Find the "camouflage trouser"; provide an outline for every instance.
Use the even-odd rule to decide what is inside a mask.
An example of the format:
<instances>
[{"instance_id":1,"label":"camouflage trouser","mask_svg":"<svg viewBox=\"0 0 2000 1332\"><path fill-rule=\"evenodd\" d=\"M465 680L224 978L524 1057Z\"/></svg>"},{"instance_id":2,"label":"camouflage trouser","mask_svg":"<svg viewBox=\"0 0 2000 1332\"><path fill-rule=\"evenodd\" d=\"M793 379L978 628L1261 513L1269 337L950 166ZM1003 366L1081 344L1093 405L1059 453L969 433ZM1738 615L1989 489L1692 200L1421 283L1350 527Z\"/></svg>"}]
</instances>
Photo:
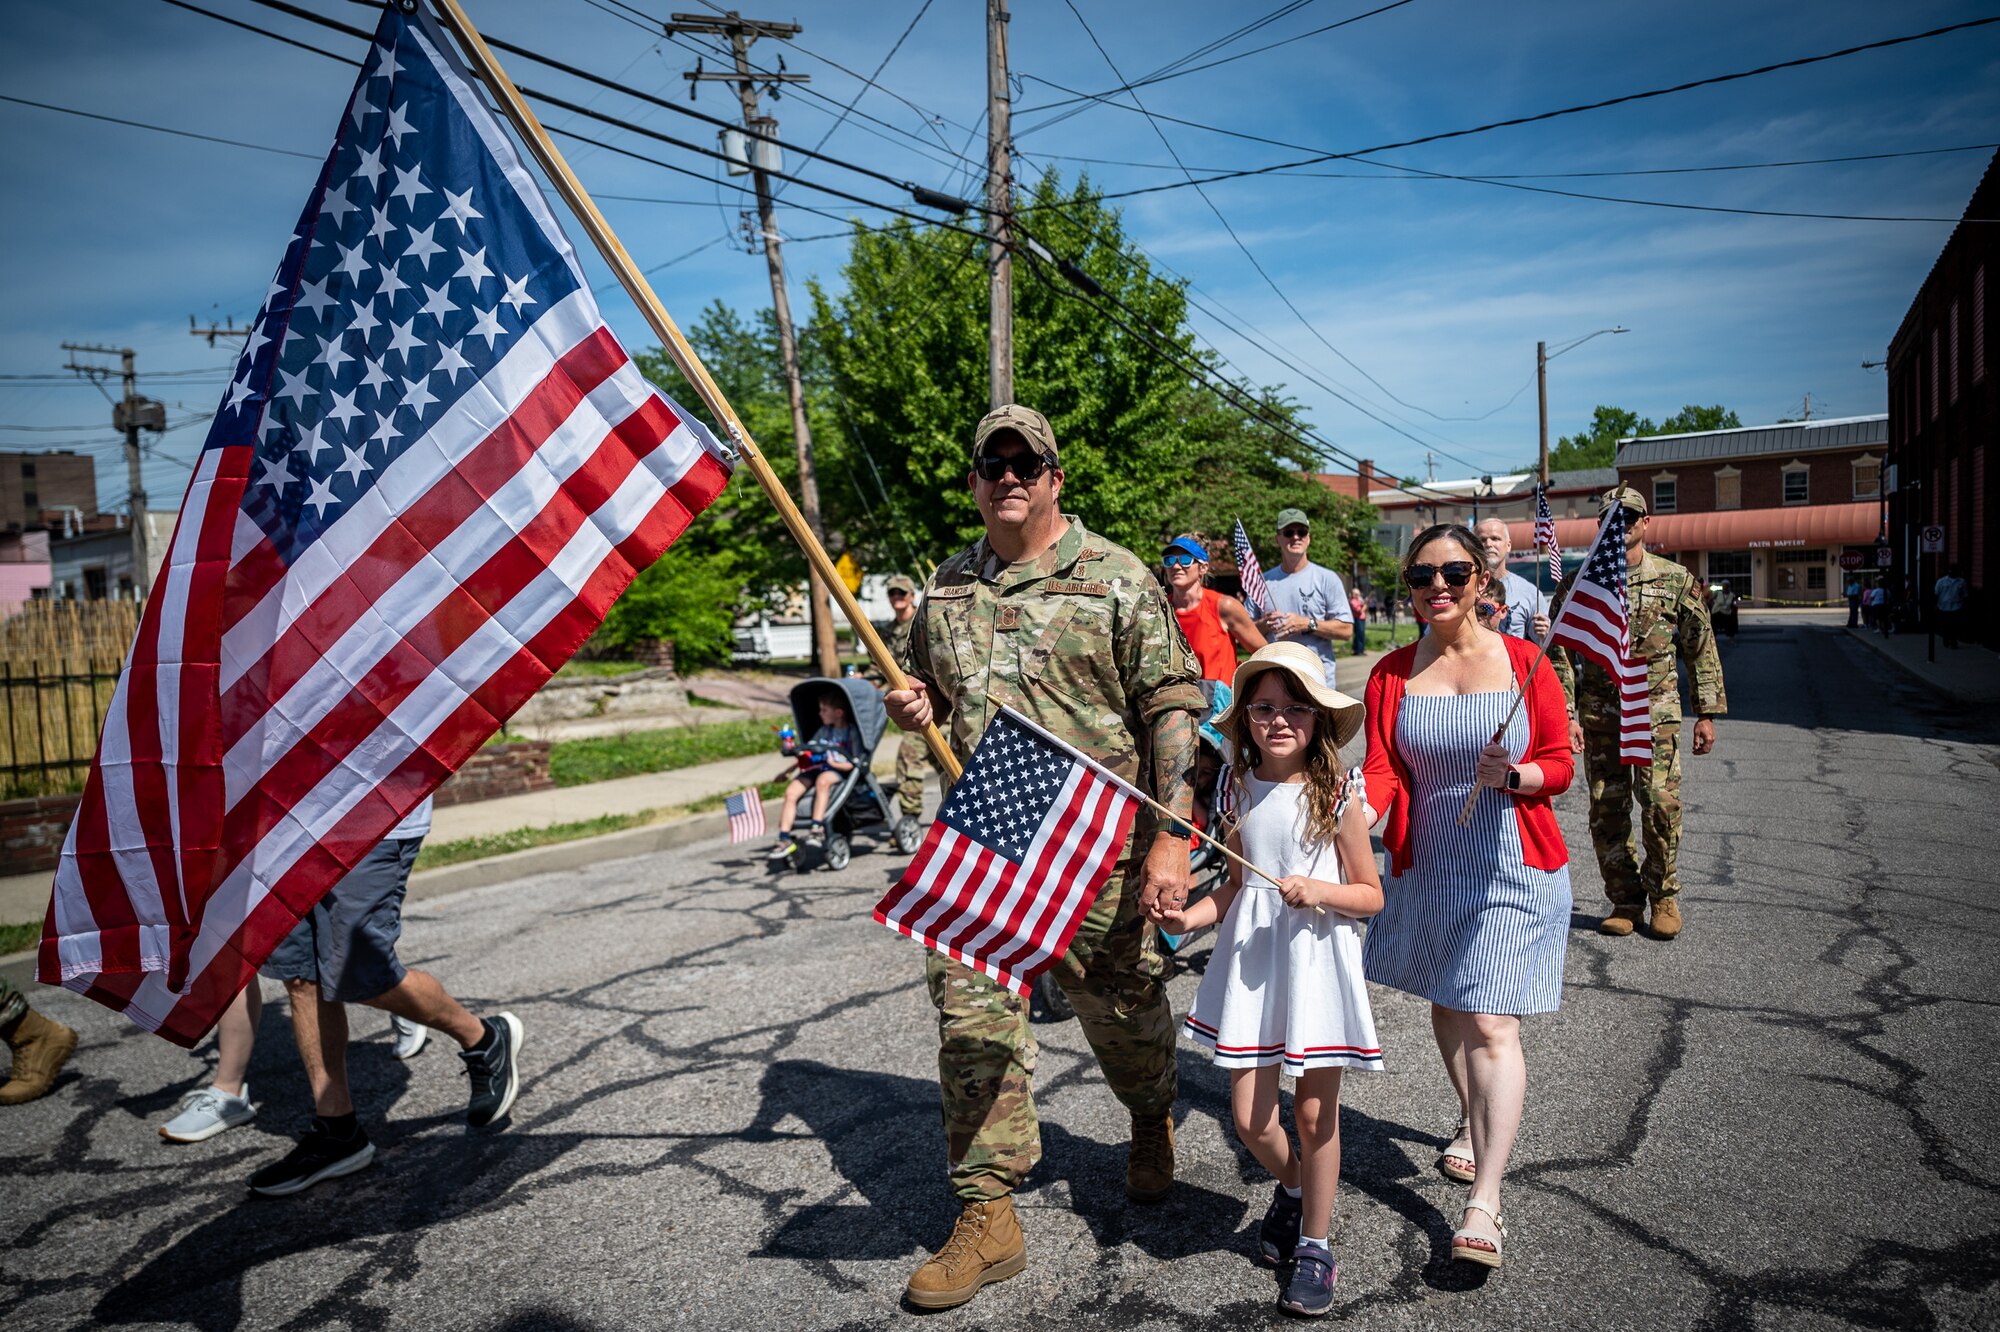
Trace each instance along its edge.
<instances>
[{"instance_id":1,"label":"camouflage trouser","mask_svg":"<svg viewBox=\"0 0 2000 1332\"><path fill-rule=\"evenodd\" d=\"M1012 1194L1040 1158L1041 1143L1031 1084L1038 1049L1028 1022L1027 1003L982 974L933 951L926 952L929 994L939 1011L941 1096L952 1190L963 1201L990 1199ZM1139 858L1132 859L1126 882L1116 873L1089 912L1053 973L1070 1000L1113 1093L1137 1117L1157 1118L1169 1114L1177 1095L1176 1030L1164 983L1167 966L1157 949L1153 928L1137 911Z\"/></svg>"},{"instance_id":2,"label":"camouflage trouser","mask_svg":"<svg viewBox=\"0 0 2000 1332\"><path fill-rule=\"evenodd\" d=\"M934 762L920 735L905 733L900 738L895 769L898 786L897 801L902 814L915 819L921 815L925 774L933 769Z\"/></svg>"},{"instance_id":3,"label":"camouflage trouser","mask_svg":"<svg viewBox=\"0 0 2000 1332\"><path fill-rule=\"evenodd\" d=\"M4 976L0 976L0 1038L9 1034L28 1010L28 1004L24 995L11 984Z\"/></svg>"},{"instance_id":4,"label":"camouflage trouser","mask_svg":"<svg viewBox=\"0 0 2000 1332\"><path fill-rule=\"evenodd\" d=\"M1589 781L1589 824L1608 898L1616 906L1633 906L1678 894L1677 862L1682 819L1678 722L1656 724L1653 729L1653 762L1649 768L1620 763L1616 712L1607 720L1584 716L1585 766ZM1641 810L1641 836L1645 853L1643 867L1635 857L1631 810L1635 793Z\"/></svg>"}]
</instances>

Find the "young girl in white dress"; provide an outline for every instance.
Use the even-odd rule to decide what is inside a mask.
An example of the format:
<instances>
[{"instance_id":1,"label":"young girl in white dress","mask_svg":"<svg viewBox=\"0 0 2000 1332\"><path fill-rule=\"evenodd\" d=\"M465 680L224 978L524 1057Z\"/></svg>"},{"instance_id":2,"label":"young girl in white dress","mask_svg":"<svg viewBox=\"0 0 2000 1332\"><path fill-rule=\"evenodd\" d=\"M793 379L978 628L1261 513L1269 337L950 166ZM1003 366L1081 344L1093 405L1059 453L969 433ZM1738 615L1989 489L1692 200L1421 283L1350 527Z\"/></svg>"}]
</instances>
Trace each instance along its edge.
<instances>
[{"instance_id":1,"label":"young girl in white dress","mask_svg":"<svg viewBox=\"0 0 2000 1332\"><path fill-rule=\"evenodd\" d=\"M1259 1238L1261 1259L1282 1269L1281 1309L1314 1316L1330 1310L1337 1271L1328 1243L1340 1162L1339 1095L1343 1069L1383 1067L1363 977L1358 920L1372 916L1384 906L1358 781L1343 770L1338 750L1362 725L1363 705L1329 686L1318 654L1297 643L1276 643L1263 648L1237 668L1232 709L1217 720L1234 753L1229 773L1241 817L1226 845L1278 879L1272 881L1233 866L1228 885L1182 912L1164 914L1161 927L1182 934L1220 920L1213 956L1183 1029L1230 1071L1233 1118L1239 1138L1278 1181ZM1295 1150L1278 1117L1280 1070L1295 1077L1294 1109L1300 1142Z\"/></svg>"}]
</instances>

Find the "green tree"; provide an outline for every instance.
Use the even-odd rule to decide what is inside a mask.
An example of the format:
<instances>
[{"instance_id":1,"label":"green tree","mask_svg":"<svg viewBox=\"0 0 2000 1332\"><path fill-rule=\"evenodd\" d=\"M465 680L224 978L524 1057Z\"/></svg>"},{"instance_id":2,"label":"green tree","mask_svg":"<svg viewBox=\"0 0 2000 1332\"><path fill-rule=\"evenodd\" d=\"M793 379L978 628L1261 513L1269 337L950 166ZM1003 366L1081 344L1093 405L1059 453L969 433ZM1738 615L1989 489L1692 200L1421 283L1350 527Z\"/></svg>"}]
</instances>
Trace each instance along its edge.
<instances>
[{"instance_id":1,"label":"green tree","mask_svg":"<svg viewBox=\"0 0 2000 1332\"><path fill-rule=\"evenodd\" d=\"M1605 468L1615 466L1617 445L1621 440L1665 434L1694 433L1740 427L1742 423L1735 412L1720 405L1703 406L1690 404L1658 424L1623 408L1606 405L1596 406L1590 426L1574 435L1560 437L1550 448L1550 467L1552 471ZM1529 462L1521 470L1534 471L1537 464Z\"/></svg>"}]
</instances>

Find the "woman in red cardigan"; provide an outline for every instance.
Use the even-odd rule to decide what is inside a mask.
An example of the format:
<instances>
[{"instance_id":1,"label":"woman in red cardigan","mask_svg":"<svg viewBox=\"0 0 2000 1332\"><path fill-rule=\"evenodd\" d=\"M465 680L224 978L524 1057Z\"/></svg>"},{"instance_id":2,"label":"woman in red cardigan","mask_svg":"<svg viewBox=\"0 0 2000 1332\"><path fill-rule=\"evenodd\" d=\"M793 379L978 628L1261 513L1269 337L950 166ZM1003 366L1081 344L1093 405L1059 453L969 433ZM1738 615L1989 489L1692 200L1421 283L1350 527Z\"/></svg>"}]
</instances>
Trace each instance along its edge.
<instances>
[{"instance_id":1,"label":"woman in red cardigan","mask_svg":"<svg viewBox=\"0 0 2000 1332\"><path fill-rule=\"evenodd\" d=\"M1462 1108L1458 1132L1439 1163L1447 1177L1472 1184L1451 1256L1495 1268L1502 1262L1501 1178L1521 1120L1526 1073L1519 1036L1521 1015L1558 1009L1571 901L1566 850L1549 800L1571 782L1573 767L1563 690L1546 662L1530 676L1536 646L1481 626L1476 613L1480 594L1495 575L1476 536L1460 524L1428 528L1413 544L1402 573L1428 631L1417 643L1388 655L1373 669L1367 687L1367 795L1391 860L1383 910L1369 926L1363 951L1366 977L1431 1001L1434 1034ZM1474 786L1484 789L1466 826L1457 819ZM1508 716L1518 687L1526 694L1497 744L1492 739Z\"/></svg>"}]
</instances>

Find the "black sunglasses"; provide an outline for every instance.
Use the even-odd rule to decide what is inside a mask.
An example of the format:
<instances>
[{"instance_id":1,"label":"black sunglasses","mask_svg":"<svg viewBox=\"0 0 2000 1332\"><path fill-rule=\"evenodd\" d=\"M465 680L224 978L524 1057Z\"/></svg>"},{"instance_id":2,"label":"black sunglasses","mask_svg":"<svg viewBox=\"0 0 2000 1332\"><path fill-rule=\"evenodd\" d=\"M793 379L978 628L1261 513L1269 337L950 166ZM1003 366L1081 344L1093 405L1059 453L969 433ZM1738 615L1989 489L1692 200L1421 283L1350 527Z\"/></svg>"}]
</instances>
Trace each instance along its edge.
<instances>
[{"instance_id":1,"label":"black sunglasses","mask_svg":"<svg viewBox=\"0 0 2000 1332\"><path fill-rule=\"evenodd\" d=\"M1019 482L1026 484L1031 483L1053 467L1046 456L1038 453L1019 455L980 455L973 460L973 469L980 478L990 483L1000 481L1010 469Z\"/></svg>"},{"instance_id":2,"label":"black sunglasses","mask_svg":"<svg viewBox=\"0 0 2000 1332\"><path fill-rule=\"evenodd\" d=\"M1453 589L1466 587L1474 575L1475 565L1468 561L1454 561L1443 565L1413 564L1404 571L1404 581L1411 588L1417 590L1428 589L1433 583L1435 576L1441 572L1447 585Z\"/></svg>"}]
</instances>

